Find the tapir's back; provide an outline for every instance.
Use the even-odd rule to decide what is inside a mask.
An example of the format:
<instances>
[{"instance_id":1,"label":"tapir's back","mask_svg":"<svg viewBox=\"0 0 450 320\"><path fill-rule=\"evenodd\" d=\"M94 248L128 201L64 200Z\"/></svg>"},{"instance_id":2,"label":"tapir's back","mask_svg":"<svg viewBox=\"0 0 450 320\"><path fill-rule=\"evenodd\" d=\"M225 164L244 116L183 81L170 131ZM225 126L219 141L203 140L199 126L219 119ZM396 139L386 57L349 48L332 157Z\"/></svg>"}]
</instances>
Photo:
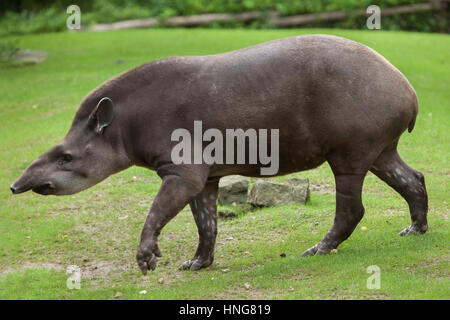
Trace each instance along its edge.
<instances>
[{"instance_id":1,"label":"tapir's back","mask_svg":"<svg viewBox=\"0 0 450 320\"><path fill-rule=\"evenodd\" d=\"M369 139L373 136L388 134L397 136L406 129L417 113L417 99L413 89L405 77L383 57L371 49L357 42L333 36L321 35L311 35L286 38L272 41L251 47L222 54L202 57L188 57L183 63L197 65L193 74L185 84L185 92L193 103L189 108L184 102L179 110L192 119L204 119L207 126L221 128L280 128L281 138L284 131L288 136L295 132L297 136L311 135L320 143L330 142L330 136L339 139L358 132L358 136ZM387 131L394 123L396 129Z\"/></svg>"}]
</instances>

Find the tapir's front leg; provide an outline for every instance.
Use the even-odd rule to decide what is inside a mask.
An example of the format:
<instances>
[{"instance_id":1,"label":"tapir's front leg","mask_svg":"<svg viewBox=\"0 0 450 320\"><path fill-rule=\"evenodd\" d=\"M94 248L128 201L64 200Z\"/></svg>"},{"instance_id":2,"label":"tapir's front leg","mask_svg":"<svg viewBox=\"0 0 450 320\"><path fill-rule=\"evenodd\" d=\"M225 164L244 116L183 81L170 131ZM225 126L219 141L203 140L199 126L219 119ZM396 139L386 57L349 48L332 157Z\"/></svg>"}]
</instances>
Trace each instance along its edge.
<instances>
[{"instance_id":1,"label":"tapir's front leg","mask_svg":"<svg viewBox=\"0 0 450 320\"><path fill-rule=\"evenodd\" d=\"M206 178L202 178L203 174L198 172L189 172L189 174L179 174L167 175L163 177L163 181L159 191L153 203L143 229L141 236L141 240L137 255L137 260L139 267L144 275L147 273L147 270L154 270L156 266L156 257L161 256L157 243L157 239L163 227L185 207L204 187Z\"/></svg>"}]
</instances>

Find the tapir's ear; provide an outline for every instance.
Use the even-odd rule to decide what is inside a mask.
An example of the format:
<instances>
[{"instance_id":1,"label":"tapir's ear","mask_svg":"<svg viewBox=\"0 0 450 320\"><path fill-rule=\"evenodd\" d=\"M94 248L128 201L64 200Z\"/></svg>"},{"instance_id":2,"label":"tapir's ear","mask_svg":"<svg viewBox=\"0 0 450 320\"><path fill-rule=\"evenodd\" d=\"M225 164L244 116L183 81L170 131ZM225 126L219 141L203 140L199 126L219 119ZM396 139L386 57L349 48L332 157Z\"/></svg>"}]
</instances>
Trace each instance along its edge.
<instances>
[{"instance_id":1,"label":"tapir's ear","mask_svg":"<svg viewBox=\"0 0 450 320\"><path fill-rule=\"evenodd\" d=\"M111 99L107 97L103 97L99 102L92 113L90 117L94 122L95 129L94 129L97 134L102 134L104 129L109 125L110 125L113 120L114 115L113 110L113 103Z\"/></svg>"}]
</instances>

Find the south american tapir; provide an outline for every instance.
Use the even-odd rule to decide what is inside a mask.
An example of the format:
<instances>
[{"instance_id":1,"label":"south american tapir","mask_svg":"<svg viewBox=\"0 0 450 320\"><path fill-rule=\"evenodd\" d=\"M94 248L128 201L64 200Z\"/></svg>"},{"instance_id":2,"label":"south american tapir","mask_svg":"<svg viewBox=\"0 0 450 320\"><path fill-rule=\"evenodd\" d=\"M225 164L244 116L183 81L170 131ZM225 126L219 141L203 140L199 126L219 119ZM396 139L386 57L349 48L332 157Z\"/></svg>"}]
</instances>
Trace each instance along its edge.
<instances>
[{"instance_id":1,"label":"south american tapir","mask_svg":"<svg viewBox=\"0 0 450 320\"><path fill-rule=\"evenodd\" d=\"M64 195L77 193L98 183L111 175L135 165L155 170L163 181L145 222L137 255L137 262L143 274L154 269L161 254L157 241L162 228L188 204L191 209L199 232L199 243L194 257L180 265L182 269L198 270L213 263L217 228L217 200L219 179L227 175L260 176L262 163L173 163L171 152L176 143L170 138L175 129L183 128L193 133L195 121L201 121L204 131L213 128L223 133L228 129L279 129L279 169L274 175L284 175L315 168L327 161L335 177L336 193L336 207L334 223L321 241L304 252L304 256L329 253L350 236L364 214L361 193L365 176L370 171L398 192L408 203L412 222L400 235L426 233L428 201L423 174L409 167L400 157L396 149L402 132L413 130L418 110L418 101L415 91L404 75L377 52L362 44L340 37L325 35L304 35L280 39L222 54L203 56L173 57L147 63L111 79L88 94L80 104L70 129L62 141L34 161L10 188L15 195L30 190L43 195Z\"/></svg>"}]
</instances>

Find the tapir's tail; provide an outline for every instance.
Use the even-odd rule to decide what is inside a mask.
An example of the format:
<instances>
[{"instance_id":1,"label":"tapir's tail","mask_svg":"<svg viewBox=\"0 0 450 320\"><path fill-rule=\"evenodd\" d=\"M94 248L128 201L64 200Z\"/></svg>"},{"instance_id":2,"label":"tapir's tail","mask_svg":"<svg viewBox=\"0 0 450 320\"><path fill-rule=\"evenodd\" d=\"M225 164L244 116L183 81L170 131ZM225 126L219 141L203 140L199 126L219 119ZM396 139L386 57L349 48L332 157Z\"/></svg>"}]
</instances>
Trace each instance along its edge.
<instances>
[{"instance_id":1,"label":"tapir's tail","mask_svg":"<svg viewBox=\"0 0 450 320\"><path fill-rule=\"evenodd\" d=\"M415 123L416 119L416 117L414 117L410 122L408 126L408 131L409 133L412 132L412 131L414 128Z\"/></svg>"},{"instance_id":2,"label":"tapir's tail","mask_svg":"<svg viewBox=\"0 0 450 320\"><path fill-rule=\"evenodd\" d=\"M408 132L412 132L413 128L414 130L414 124L415 126L416 119L418 112L418 102L417 97L418 96L414 95L414 101L413 106L414 110L413 112L413 116L411 120L408 125Z\"/></svg>"}]
</instances>

